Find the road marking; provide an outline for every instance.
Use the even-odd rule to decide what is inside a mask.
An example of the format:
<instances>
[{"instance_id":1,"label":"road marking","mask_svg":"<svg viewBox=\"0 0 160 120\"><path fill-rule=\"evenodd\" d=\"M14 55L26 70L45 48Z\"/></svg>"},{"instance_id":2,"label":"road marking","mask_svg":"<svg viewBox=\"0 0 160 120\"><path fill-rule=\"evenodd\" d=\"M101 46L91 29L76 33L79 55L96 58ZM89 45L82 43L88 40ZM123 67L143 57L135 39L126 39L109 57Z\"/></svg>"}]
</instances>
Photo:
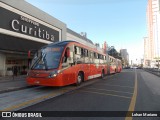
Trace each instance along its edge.
<instances>
[{"instance_id":1,"label":"road marking","mask_svg":"<svg viewBox=\"0 0 160 120\"><path fill-rule=\"evenodd\" d=\"M110 86L123 87L132 88L133 89L135 87L127 86L116 85L106 84L96 84L99 85L103 85Z\"/></svg>"},{"instance_id":2,"label":"road marking","mask_svg":"<svg viewBox=\"0 0 160 120\"><path fill-rule=\"evenodd\" d=\"M37 103L41 101L46 100L50 98L55 97L59 95L63 94L73 89L63 89L60 91L54 92L44 96L37 98L24 102L20 103L16 105L14 105L10 107L6 108L2 110L0 110L1 111L12 111L19 108L25 107L27 105L31 105L35 103Z\"/></svg>"},{"instance_id":3,"label":"road marking","mask_svg":"<svg viewBox=\"0 0 160 120\"><path fill-rule=\"evenodd\" d=\"M119 97L128 99L132 99L130 97L117 95L113 94L109 94L97 92L95 92L84 90L80 90L78 91L91 93L104 95L109 96Z\"/></svg>"},{"instance_id":4,"label":"road marking","mask_svg":"<svg viewBox=\"0 0 160 120\"><path fill-rule=\"evenodd\" d=\"M55 95L55 93L50 93L52 94L49 94L45 96L40 97L35 99L30 100L16 105L14 105L10 107L6 108L0 111L13 111L15 109L26 106L27 105L34 103L47 98Z\"/></svg>"},{"instance_id":5,"label":"road marking","mask_svg":"<svg viewBox=\"0 0 160 120\"><path fill-rule=\"evenodd\" d=\"M130 114L132 113L129 111L134 111L136 102L137 94L137 73L135 69L135 82L134 91L130 104L126 118L124 119L126 120L130 120L134 119L131 117L127 117L128 116L132 116Z\"/></svg>"},{"instance_id":6,"label":"road marking","mask_svg":"<svg viewBox=\"0 0 160 120\"><path fill-rule=\"evenodd\" d=\"M14 105L12 105L6 108L2 109L0 109L0 111L12 111L26 107L27 105L29 105L27 106L32 105L45 100L58 96L64 94L73 90L76 90L82 87L86 86L90 84L92 84L98 81L99 80L93 80L95 81L86 82L86 84L81 84L83 85L77 87L73 86L75 87L70 86L72 87L67 87L59 89L57 89L57 91L52 92L54 93L50 93L46 95L33 99L19 103L18 103Z\"/></svg>"},{"instance_id":7,"label":"road marking","mask_svg":"<svg viewBox=\"0 0 160 120\"><path fill-rule=\"evenodd\" d=\"M100 90L107 91L116 92L123 93L132 94L134 94L130 92L120 91L113 90L103 89L91 88L84 88L87 89L91 89Z\"/></svg>"}]
</instances>

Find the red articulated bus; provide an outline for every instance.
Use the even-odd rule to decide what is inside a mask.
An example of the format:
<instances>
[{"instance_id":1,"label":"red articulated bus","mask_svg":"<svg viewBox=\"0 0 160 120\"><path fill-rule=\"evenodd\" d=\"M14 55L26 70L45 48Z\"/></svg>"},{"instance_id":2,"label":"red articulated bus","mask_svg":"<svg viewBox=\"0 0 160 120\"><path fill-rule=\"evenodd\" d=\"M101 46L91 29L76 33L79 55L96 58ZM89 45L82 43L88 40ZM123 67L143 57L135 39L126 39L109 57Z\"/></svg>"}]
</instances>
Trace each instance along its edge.
<instances>
[{"instance_id":1,"label":"red articulated bus","mask_svg":"<svg viewBox=\"0 0 160 120\"><path fill-rule=\"evenodd\" d=\"M110 74L117 73L121 72L122 68L122 63L120 59L114 58L114 57L109 55L109 68Z\"/></svg>"},{"instance_id":2,"label":"red articulated bus","mask_svg":"<svg viewBox=\"0 0 160 120\"><path fill-rule=\"evenodd\" d=\"M117 72L117 69L116 58L114 58L114 57L109 55L109 68L110 74L112 74Z\"/></svg>"},{"instance_id":3,"label":"red articulated bus","mask_svg":"<svg viewBox=\"0 0 160 120\"><path fill-rule=\"evenodd\" d=\"M122 70L122 63L120 59L116 59L116 69L119 74Z\"/></svg>"},{"instance_id":4,"label":"red articulated bus","mask_svg":"<svg viewBox=\"0 0 160 120\"><path fill-rule=\"evenodd\" d=\"M32 61L30 68L29 72L28 70L27 83L30 85L52 86L64 86L68 85L73 84L79 85L84 81L98 77L104 77L105 74L107 74L107 65L106 54L97 50L94 48L89 47L74 41L60 41L62 42L58 42L47 45L38 50L35 54Z\"/></svg>"}]
</instances>

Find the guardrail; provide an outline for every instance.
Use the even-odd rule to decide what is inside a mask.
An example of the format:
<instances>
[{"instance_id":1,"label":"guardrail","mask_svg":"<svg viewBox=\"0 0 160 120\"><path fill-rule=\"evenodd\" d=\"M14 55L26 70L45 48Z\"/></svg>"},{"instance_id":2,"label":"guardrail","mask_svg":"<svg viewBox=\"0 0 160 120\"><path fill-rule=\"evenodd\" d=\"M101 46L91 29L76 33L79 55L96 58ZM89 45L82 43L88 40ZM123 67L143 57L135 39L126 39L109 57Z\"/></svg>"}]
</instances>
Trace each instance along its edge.
<instances>
[{"instance_id":1,"label":"guardrail","mask_svg":"<svg viewBox=\"0 0 160 120\"><path fill-rule=\"evenodd\" d=\"M160 77L160 69L152 68L144 68L142 69L153 74Z\"/></svg>"}]
</instances>

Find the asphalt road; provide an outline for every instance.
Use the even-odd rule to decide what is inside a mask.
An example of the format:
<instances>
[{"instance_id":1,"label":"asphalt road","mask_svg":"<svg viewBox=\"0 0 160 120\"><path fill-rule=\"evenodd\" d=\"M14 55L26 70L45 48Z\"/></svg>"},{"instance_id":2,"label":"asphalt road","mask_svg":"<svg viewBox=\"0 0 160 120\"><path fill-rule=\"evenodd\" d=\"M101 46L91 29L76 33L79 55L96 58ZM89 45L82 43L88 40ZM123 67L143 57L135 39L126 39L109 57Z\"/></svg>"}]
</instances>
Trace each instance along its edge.
<instances>
[{"instance_id":1,"label":"asphalt road","mask_svg":"<svg viewBox=\"0 0 160 120\"><path fill-rule=\"evenodd\" d=\"M117 115L121 114L121 111L126 111L122 113L126 115L128 111L160 111L160 78L154 75L142 70L128 69L129 70L124 70L120 73L112 75L105 77L105 79L101 79L94 83L90 85L85 86L73 91L57 97L47 100L26 108L20 110L19 112L32 111L36 112L41 111L50 111L45 113L52 116L63 116L61 117L45 117L41 119L47 120L45 119L58 120L96 120L133 120L159 120L160 118L156 117L128 117L117 117L113 117L112 118L113 114ZM112 115L111 117L107 117L107 114ZM111 111L117 111L115 112L109 112ZM72 117L75 115L77 117ZM100 117L96 116L100 115ZM27 118L30 119L32 118Z\"/></svg>"}]
</instances>

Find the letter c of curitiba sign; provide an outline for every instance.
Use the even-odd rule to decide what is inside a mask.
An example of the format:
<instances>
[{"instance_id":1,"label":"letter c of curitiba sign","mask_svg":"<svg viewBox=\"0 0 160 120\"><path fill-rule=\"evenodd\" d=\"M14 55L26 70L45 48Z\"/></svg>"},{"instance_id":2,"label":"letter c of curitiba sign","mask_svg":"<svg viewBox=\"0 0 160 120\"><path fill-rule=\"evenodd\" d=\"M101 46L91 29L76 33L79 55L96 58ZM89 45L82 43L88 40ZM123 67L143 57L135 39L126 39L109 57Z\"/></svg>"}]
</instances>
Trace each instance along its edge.
<instances>
[{"instance_id":1,"label":"letter c of curitiba sign","mask_svg":"<svg viewBox=\"0 0 160 120\"><path fill-rule=\"evenodd\" d=\"M22 15L16 14L18 13L13 12L1 7L0 10L0 14L2 18L0 20L0 28L15 32L17 32L21 34L23 34L34 37L45 40L55 42L60 40L61 34L61 29L58 28L54 29L52 28L39 23L40 22L36 22L36 21Z\"/></svg>"}]
</instances>

